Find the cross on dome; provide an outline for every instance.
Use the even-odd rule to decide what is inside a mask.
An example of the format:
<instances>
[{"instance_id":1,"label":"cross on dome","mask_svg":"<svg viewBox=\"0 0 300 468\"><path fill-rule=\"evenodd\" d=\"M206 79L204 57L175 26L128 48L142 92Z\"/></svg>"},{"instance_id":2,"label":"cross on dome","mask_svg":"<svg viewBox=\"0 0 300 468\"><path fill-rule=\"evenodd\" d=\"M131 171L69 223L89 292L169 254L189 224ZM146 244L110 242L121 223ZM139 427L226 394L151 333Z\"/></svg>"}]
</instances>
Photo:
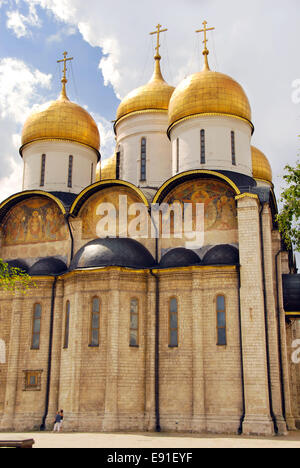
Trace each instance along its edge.
<instances>
[{"instance_id":1,"label":"cross on dome","mask_svg":"<svg viewBox=\"0 0 300 468\"><path fill-rule=\"evenodd\" d=\"M66 88L65 86L68 80L67 81L66 75L67 69L66 65L67 61L70 61L74 59L75 58L71 57L67 58L68 51L63 53L64 59L58 60L57 63L64 63L63 74L62 80L61 81L63 85L62 89L62 93L61 93L63 97L67 98L66 93Z\"/></svg>"},{"instance_id":2,"label":"cross on dome","mask_svg":"<svg viewBox=\"0 0 300 468\"><path fill-rule=\"evenodd\" d=\"M155 58L158 59L160 59L161 58L159 53L160 45L159 41L161 32L165 32L169 30L167 29L159 29L163 26L159 24L156 26L157 30L158 31L151 32L150 35L157 35L157 39L156 54Z\"/></svg>"},{"instance_id":3,"label":"cross on dome","mask_svg":"<svg viewBox=\"0 0 300 468\"><path fill-rule=\"evenodd\" d=\"M196 29L196 33L204 33L204 39L203 44L204 42L204 47L203 54L205 58L204 70L209 70L208 60L207 57L209 53L209 51L207 48L207 43L208 41L207 36L207 32L215 30L215 28L214 27L210 28L207 28L207 21L204 21L203 24L203 29L197 30Z\"/></svg>"}]
</instances>

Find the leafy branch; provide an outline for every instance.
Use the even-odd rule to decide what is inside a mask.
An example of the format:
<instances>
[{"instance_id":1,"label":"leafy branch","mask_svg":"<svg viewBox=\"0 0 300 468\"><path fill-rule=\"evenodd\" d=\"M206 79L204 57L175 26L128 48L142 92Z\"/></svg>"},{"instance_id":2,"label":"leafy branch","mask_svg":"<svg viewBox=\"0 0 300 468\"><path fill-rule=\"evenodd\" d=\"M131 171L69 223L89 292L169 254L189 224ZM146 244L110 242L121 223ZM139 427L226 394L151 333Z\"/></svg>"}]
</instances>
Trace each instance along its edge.
<instances>
[{"instance_id":1,"label":"leafy branch","mask_svg":"<svg viewBox=\"0 0 300 468\"><path fill-rule=\"evenodd\" d=\"M32 282L32 278L25 272L22 269L10 266L1 259L0 260L0 289L8 291L13 291L17 290L25 294L31 286L35 287L35 283Z\"/></svg>"},{"instance_id":2,"label":"leafy branch","mask_svg":"<svg viewBox=\"0 0 300 468\"><path fill-rule=\"evenodd\" d=\"M295 167L288 165L284 169L288 172L283 177L286 183L287 187L281 194L281 202L283 203L283 207L276 218L281 233L287 247L291 249L294 245L295 250L300 252L300 162L298 161Z\"/></svg>"}]
</instances>

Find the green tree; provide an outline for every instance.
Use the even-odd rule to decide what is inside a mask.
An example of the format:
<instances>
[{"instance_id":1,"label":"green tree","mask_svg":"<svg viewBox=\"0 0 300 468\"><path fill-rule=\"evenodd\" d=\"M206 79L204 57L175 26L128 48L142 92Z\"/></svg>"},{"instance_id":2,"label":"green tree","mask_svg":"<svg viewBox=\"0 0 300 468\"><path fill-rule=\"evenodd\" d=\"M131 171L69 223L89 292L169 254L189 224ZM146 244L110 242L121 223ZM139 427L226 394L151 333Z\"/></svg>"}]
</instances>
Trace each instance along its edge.
<instances>
[{"instance_id":1,"label":"green tree","mask_svg":"<svg viewBox=\"0 0 300 468\"><path fill-rule=\"evenodd\" d=\"M296 251L300 252L300 162L298 161L295 167L288 165L284 168L287 172L283 177L286 183L286 189L282 192L280 201L283 205L277 217L278 226L287 247L290 248L294 247Z\"/></svg>"},{"instance_id":2,"label":"green tree","mask_svg":"<svg viewBox=\"0 0 300 468\"><path fill-rule=\"evenodd\" d=\"M25 293L31 286L34 286L32 279L29 275L19 268L11 267L0 258L0 288L8 291L12 291L17 290Z\"/></svg>"}]
</instances>

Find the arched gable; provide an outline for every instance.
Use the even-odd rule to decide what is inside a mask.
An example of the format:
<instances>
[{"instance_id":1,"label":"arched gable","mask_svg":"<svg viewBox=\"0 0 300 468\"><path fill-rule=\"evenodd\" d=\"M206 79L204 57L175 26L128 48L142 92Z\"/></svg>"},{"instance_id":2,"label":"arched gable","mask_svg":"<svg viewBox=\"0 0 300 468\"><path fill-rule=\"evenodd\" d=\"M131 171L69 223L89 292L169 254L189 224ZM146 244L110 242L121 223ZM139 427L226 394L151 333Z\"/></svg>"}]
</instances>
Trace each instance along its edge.
<instances>
[{"instance_id":1,"label":"arched gable","mask_svg":"<svg viewBox=\"0 0 300 468\"><path fill-rule=\"evenodd\" d=\"M238 243L238 234L237 211L235 198L240 191L236 184L223 174L212 171L201 170L182 173L166 182L158 191L152 202L160 205L165 204L175 207L177 203L180 205L183 219L182 236L176 234L179 225L175 218L176 214L172 217L170 226L171 236L174 235L174 239L162 239L162 248L165 249L183 247L199 248L205 245L234 244ZM193 239L197 237L197 242L189 243L189 238ZM166 223L161 221L161 234L163 233L162 229ZM187 206L192 210L189 212L184 210ZM190 224L187 219L191 216Z\"/></svg>"},{"instance_id":2,"label":"arched gable","mask_svg":"<svg viewBox=\"0 0 300 468\"><path fill-rule=\"evenodd\" d=\"M147 199L141 190L135 186L135 185L125 181L108 179L109 180L104 180L96 183L90 186L85 189L77 196L72 205L70 209L70 215L77 216L84 203L93 195L98 192L106 188L113 187L117 188L120 187L126 187L138 196L140 201L145 204L145 206L149 207L149 203L148 203Z\"/></svg>"},{"instance_id":3,"label":"arched gable","mask_svg":"<svg viewBox=\"0 0 300 468\"><path fill-rule=\"evenodd\" d=\"M66 211L61 201L51 194L40 191L32 191L28 192L23 192L10 197L0 205L0 215L2 231L2 247L60 241L64 241L68 239L68 230L64 215Z\"/></svg>"},{"instance_id":4,"label":"arched gable","mask_svg":"<svg viewBox=\"0 0 300 468\"><path fill-rule=\"evenodd\" d=\"M158 190L153 200L153 203L161 203L167 195L173 188L186 181L189 180L204 178L208 179L209 178L214 179L221 180L228 184L234 191L235 195L239 195L241 192L236 183L231 180L228 176L216 171L206 170L198 169L200 170L194 170L181 173L171 178L164 183Z\"/></svg>"},{"instance_id":5,"label":"arched gable","mask_svg":"<svg viewBox=\"0 0 300 468\"><path fill-rule=\"evenodd\" d=\"M136 210L133 209L133 213L130 213L130 209L140 205L142 213L143 220L148 226L148 202L144 194L138 188L131 184L123 181L118 181L109 180L99 182L89 187L80 194L74 202L69 213L74 216L78 216L82 221L82 239L93 239L97 237L102 237L111 236L109 237L127 236L128 232L127 228L133 220L137 218ZM99 224L105 216L105 207L112 206L112 222L117 229L102 235L99 232ZM142 229L146 226L143 224Z\"/></svg>"}]
</instances>

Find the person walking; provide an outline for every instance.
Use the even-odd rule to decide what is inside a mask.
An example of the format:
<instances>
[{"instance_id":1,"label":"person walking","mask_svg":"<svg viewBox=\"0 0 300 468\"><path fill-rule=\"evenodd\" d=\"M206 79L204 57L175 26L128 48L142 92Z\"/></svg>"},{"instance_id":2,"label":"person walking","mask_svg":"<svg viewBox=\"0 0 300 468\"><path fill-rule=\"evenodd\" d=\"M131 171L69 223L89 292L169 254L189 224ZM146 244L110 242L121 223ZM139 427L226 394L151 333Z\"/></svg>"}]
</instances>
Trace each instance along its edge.
<instances>
[{"instance_id":1,"label":"person walking","mask_svg":"<svg viewBox=\"0 0 300 468\"><path fill-rule=\"evenodd\" d=\"M55 419L54 424L53 432L60 432L61 427L62 417L60 412L57 412L56 415Z\"/></svg>"},{"instance_id":2,"label":"person walking","mask_svg":"<svg viewBox=\"0 0 300 468\"><path fill-rule=\"evenodd\" d=\"M64 416L64 413L62 409L60 411L61 418L60 427L60 431L62 428Z\"/></svg>"}]
</instances>

